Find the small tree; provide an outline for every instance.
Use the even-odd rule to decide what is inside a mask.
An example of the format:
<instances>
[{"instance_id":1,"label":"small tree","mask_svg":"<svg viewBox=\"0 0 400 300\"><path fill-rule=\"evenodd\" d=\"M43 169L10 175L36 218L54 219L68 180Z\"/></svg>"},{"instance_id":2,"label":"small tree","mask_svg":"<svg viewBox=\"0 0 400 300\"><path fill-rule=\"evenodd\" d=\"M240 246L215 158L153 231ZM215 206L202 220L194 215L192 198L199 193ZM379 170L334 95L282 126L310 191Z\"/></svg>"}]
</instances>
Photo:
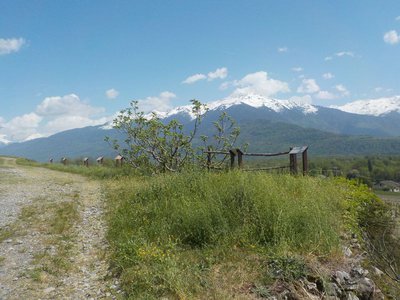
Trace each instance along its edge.
<instances>
[{"instance_id":1,"label":"small tree","mask_svg":"<svg viewBox=\"0 0 400 300\"><path fill-rule=\"evenodd\" d=\"M240 132L233 119L225 113L222 113L218 120L213 123L216 133L212 137L211 143L208 137L204 135L200 137L200 141L196 140L198 147L194 146L194 142L204 115L208 110L206 105L202 104L197 100L191 100L192 106L191 111L194 118L194 124L192 130L188 132L184 130L184 126L175 119L168 122L163 122L155 112L147 115L138 109L138 101L132 101L129 108L122 110L113 123L113 127L123 133L126 137L122 146L118 140L110 141L109 137L106 137L106 141L112 144L113 148L125 157L128 163L136 168L140 168L154 172L180 171L184 168L196 162L202 164L204 163L204 158L203 151L210 148L224 150L228 150L233 147Z\"/></svg>"},{"instance_id":2,"label":"small tree","mask_svg":"<svg viewBox=\"0 0 400 300\"><path fill-rule=\"evenodd\" d=\"M237 125L235 120L225 112L222 112L218 119L212 123L216 132L212 136L212 140L207 136L201 136L203 144L201 148L202 152L207 151L217 150L223 152L227 152L234 147L240 134L240 129ZM211 154L210 158L213 163L206 167L216 168L220 168L223 166L228 155L224 155L222 159L216 159L216 154ZM203 167L207 164L203 155L201 158ZM242 150L244 150L247 148L247 144L244 144Z\"/></svg>"},{"instance_id":3,"label":"small tree","mask_svg":"<svg viewBox=\"0 0 400 300\"><path fill-rule=\"evenodd\" d=\"M184 132L183 125L176 120L172 120L167 123L162 122L156 113L152 113L148 116L138 109L138 101L132 101L129 108L122 110L113 123L113 127L126 134L125 147L121 146L117 140L113 140L112 144L115 150L119 151L122 155L126 157L128 163L137 168L145 168L154 172L179 171L187 165L192 159L195 153L192 146L192 142L196 134L203 115L206 111L206 107L197 100L191 100L192 106L192 113L195 119L193 130L188 133ZM111 142L107 136L106 141Z\"/></svg>"}]
</instances>

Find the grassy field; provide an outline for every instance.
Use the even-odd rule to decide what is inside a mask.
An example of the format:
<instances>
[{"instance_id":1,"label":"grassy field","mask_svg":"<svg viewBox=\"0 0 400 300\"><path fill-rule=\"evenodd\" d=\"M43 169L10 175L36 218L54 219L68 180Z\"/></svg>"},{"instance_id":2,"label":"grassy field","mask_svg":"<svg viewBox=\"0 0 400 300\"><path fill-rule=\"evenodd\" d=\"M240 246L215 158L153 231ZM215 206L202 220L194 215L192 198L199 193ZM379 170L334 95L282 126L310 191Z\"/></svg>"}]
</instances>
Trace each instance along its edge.
<instances>
[{"instance_id":1,"label":"grassy field","mask_svg":"<svg viewBox=\"0 0 400 300\"><path fill-rule=\"evenodd\" d=\"M153 178L131 178L121 181L112 180L107 183L110 222L109 237L112 246L114 271L120 276L123 287L131 299L156 299L163 297L174 299L199 298L229 299L268 296L270 286L278 279L293 281L311 274L323 277L329 275L319 271L321 262L337 261L340 256L340 235L347 230L358 231L358 221L362 219L360 205L380 201L365 188L360 188L342 181L305 177L236 172L222 173L205 173L201 172L160 176Z\"/></svg>"},{"instance_id":2,"label":"grassy field","mask_svg":"<svg viewBox=\"0 0 400 300\"><path fill-rule=\"evenodd\" d=\"M361 232L367 231L372 237L381 235L387 215L384 203L366 187L338 178L301 177L279 174L236 172L209 173L200 171L148 176L139 175L129 168L66 166L59 164L45 164L48 168L80 174L103 180L103 185L107 200L108 240L111 246L110 264L113 272L119 279L128 299L255 299L272 295L274 283L284 281L294 289L296 280L310 276L327 280L330 276L329 266L341 264L343 236L354 234L361 239ZM37 165L33 162L18 160L22 164Z\"/></svg>"}]
</instances>

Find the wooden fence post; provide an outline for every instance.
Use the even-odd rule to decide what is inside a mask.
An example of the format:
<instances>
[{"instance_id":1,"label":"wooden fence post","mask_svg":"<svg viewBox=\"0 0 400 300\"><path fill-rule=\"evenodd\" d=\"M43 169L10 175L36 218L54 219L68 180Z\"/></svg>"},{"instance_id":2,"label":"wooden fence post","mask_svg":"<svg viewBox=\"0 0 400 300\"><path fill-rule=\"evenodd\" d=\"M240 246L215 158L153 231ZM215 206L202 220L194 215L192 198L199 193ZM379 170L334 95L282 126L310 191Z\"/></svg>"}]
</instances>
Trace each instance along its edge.
<instances>
[{"instance_id":1,"label":"wooden fence post","mask_svg":"<svg viewBox=\"0 0 400 300\"><path fill-rule=\"evenodd\" d=\"M297 174L297 154L291 154L289 155L290 161L290 170L291 174Z\"/></svg>"},{"instance_id":2,"label":"wooden fence post","mask_svg":"<svg viewBox=\"0 0 400 300\"><path fill-rule=\"evenodd\" d=\"M236 149L236 152L238 156L238 165L239 169L242 169L243 165L243 153L240 149Z\"/></svg>"},{"instance_id":3,"label":"wooden fence post","mask_svg":"<svg viewBox=\"0 0 400 300\"><path fill-rule=\"evenodd\" d=\"M236 154L234 150L229 150L230 156L230 167L232 171L234 168L235 158Z\"/></svg>"},{"instance_id":4,"label":"wooden fence post","mask_svg":"<svg viewBox=\"0 0 400 300\"><path fill-rule=\"evenodd\" d=\"M207 154L207 168L209 172L211 168L211 163L212 155L210 151L211 151L211 147L208 147L208 151L209 151Z\"/></svg>"},{"instance_id":5,"label":"wooden fence post","mask_svg":"<svg viewBox=\"0 0 400 300\"><path fill-rule=\"evenodd\" d=\"M304 176L307 175L308 171L308 163L307 150L306 148L302 154L302 158L303 170L303 174Z\"/></svg>"}]
</instances>

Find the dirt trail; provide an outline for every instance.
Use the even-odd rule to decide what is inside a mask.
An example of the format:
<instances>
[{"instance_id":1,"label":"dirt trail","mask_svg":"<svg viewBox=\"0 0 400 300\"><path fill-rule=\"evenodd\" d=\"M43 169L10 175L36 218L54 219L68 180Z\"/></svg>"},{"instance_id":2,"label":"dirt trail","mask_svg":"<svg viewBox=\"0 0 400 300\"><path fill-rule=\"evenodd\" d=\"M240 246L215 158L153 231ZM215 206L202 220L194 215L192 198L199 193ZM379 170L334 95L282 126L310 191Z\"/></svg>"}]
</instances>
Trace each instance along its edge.
<instances>
[{"instance_id":1,"label":"dirt trail","mask_svg":"<svg viewBox=\"0 0 400 300\"><path fill-rule=\"evenodd\" d=\"M103 215L103 197L99 183L81 176L39 168L18 166L13 158L0 158L0 299L115 299L118 295L117 283L108 278L108 267L106 262L107 244L105 238L105 227Z\"/></svg>"}]
</instances>

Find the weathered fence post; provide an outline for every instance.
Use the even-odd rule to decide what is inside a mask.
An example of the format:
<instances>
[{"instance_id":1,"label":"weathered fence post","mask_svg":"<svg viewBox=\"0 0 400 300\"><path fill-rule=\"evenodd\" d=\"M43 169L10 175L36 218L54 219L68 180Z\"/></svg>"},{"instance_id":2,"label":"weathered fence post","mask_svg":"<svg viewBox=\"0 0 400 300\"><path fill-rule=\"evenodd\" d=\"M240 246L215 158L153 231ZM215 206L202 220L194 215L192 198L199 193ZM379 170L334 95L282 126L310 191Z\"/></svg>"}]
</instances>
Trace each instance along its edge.
<instances>
[{"instance_id":1,"label":"weathered fence post","mask_svg":"<svg viewBox=\"0 0 400 300\"><path fill-rule=\"evenodd\" d=\"M235 158L236 154L235 152L237 151L233 150L229 150L230 156L230 167L232 171L234 168Z\"/></svg>"},{"instance_id":2,"label":"weathered fence post","mask_svg":"<svg viewBox=\"0 0 400 300\"><path fill-rule=\"evenodd\" d=\"M208 147L207 160L207 168L209 172L211 168L211 162L212 156L211 151L211 147Z\"/></svg>"},{"instance_id":3,"label":"weathered fence post","mask_svg":"<svg viewBox=\"0 0 400 300\"><path fill-rule=\"evenodd\" d=\"M297 174L297 154L296 147L290 147L289 157L290 173L291 174L293 175Z\"/></svg>"},{"instance_id":4,"label":"weathered fence post","mask_svg":"<svg viewBox=\"0 0 400 300\"><path fill-rule=\"evenodd\" d=\"M117 155L115 158L115 163L116 167L122 167L124 159L124 157L120 155Z\"/></svg>"},{"instance_id":5,"label":"weathered fence post","mask_svg":"<svg viewBox=\"0 0 400 300\"><path fill-rule=\"evenodd\" d=\"M105 159L101 156L96 159L96 160L99 165L102 165L103 163L103 159Z\"/></svg>"},{"instance_id":6,"label":"weathered fence post","mask_svg":"<svg viewBox=\"0 0 400 300\"><path fill-rule=\"evenodd\" d=\"M290 155L289 153L290 163L290 170L291 174L297 174L297 154L291 153Z\"/></svg>"},{"instance_id":7,"label":"weathered fence post","mask_svg":"<svg viewBox=\"0 0 400 300\"><path fill-rule=\"evenodd\" d=\"M308 171L308 161L307 152L308 148L307 148L303 151L302 156L302 160L303 170L303 174L304 176L307 175Z\"/></svg>"},{"instance_id":8,"label":"weathered fence post","mask_svg":"<svg viewBox=\"0 0 400 300\"><path fill-rule=\"evenodd\" d=\"M238 166L240 170L243 166L243 153L240 149L236 149L236 151L238 158Z\"/></svg>"}]
</instances>

